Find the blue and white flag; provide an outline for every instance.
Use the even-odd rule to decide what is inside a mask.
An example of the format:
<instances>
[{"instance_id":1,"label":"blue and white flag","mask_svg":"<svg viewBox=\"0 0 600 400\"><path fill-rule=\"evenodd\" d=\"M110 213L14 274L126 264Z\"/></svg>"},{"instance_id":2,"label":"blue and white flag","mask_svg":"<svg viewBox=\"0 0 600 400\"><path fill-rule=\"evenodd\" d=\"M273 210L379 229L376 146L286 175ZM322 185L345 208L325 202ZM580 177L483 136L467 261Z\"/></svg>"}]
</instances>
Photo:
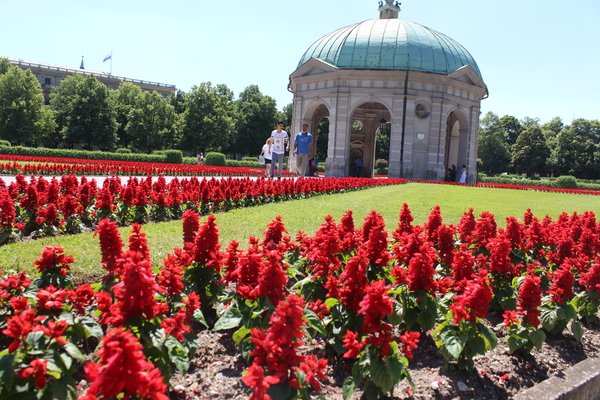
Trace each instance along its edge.
<instances>
[{"instance_id":1,"label":"blue and white flag","mask_svg":"<svg viewBox=\"0 0 600 400\"><path fill-rule=\"evenodd\" d=\"M111 59L112 57L112 52L108 54L103 60L103 62L104 62Z\"/></svg>"}]
</instances>

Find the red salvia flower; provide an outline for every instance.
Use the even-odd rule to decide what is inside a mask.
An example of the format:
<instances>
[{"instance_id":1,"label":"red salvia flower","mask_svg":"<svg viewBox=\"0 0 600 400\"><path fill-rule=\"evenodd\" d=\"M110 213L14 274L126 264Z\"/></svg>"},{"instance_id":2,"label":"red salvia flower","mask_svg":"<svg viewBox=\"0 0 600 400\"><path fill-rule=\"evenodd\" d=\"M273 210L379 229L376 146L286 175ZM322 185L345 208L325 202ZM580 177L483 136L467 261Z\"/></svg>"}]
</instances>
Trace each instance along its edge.
<instances>
[{"instance_id":1,"label":"red salvia flower","mask_svg":"<svg viewBox=\"0 0 600 400\"><path fill-rule=\"evenodd\" d=\"M507 221L506 226L505 235L510 241L512 249L517 249L522 248L524 236L524 228L518 221L515 217L507 217L506 220Z\"/></svg>"},{"instance_id":2,"label":"red salvia flower","mask_svg":"<svg viewBox=\"0 0 600 400\"><path fill-rule=\"evenodd\" d=\"M425 226L427 236L427 240L431 241L432 243L437 244L438 240L438 229L442 224L441 208L437 204L432 210L428 218L428 220Z\"/></svg>"},{"instance_id":3,"label":"red salvia flower","mask_svg":"<svg viewBox=\"0 0 600 400\"><path fill-rule=\"evenodd\" d=\"M264 369L259 365L253 364L248 369L248 374L242 377L242 381L251 388L252 394L248 400L271 400L271 397L267 393L270 386L279 383L279 378L272 376L264 376Z\"/></svg>"},{"instance_id":4,"label":"red salvia flower","mask_svg":"<svg viewBox=\"0 0 600 400\"><path fill-rule=\"evenodd\" d=\"M466 212L465 212L461 218L458 228L460 235L460 240L465 243L472 243L474 236L474 232L476 228L476 221L473 212L473 208L471 208Z\"/></svg>"},{"instance_id":5,"label":"red salvia flower","mask_svg":"<svg viewBox=\"0 0 600 400\"><path fill-rule=\"evenodd\" d=\"M123 243L118 230L116 222L111 222L107 217L98 223L98 228L94 234L94 237L99 234L100 245L102 257L101 262L104 269L108 272L109 278L111 278L119 273L119 269L117 260L123 258Z\"/></svg>"},{"instance_id":6,"label":"red salvia flower","mask_svg":"<svg viewBox=\"0 0 600 400\"><path fill-rule=\"evenodd\" d=\"M356 358L360 353L364 347L366 343L363 338L359 343L358 338L359 334L357 331L356 333L349 330L347 330L344 336L343 341L343 347L347 349L347 353L344 353L343 358Z\"/></svg>"},{"instance_id":7,"label":"red salvia flower","mask_svg":"<svg viewBox=\"0 0 600 400\"><path fill-rule=\"evenodd\" d=\"M415 253L408 264L408 278L407 278L409 290L414 291L422 290L429 291L435 288L434 277L435 272L434 265L434 258L431 253L431 248L425 244L420 247L420 253Z\"/></svg>"},{"instance_id":8,"label":"red salvia flower","mask_svg":"<svg viewBox=\"0 0 600 400\"><path fill-rule=\"evenodd\" d=\"M371 227L369 233L368 231L367 239L364 243L364 247L366 251L369 262L373 265L381 268L387 265L391 257L387 249L387 238L388 234L385 230L385 225L382 216L375 212L370 213L371 217L369 223L365 222L365 224Z\"/></svg>"},{"instance_id":9,"label":"red salvia flower","mask_svg":"<svg viewBox=\"0 0 600 400\"><path fill-rule=\"evenodd\" d=\"M172 254L169 254L163 261L163 267L160 271L158 278L158 284L168 297L172 298L177 295L181 294L184 287L183 281L183 271L185 263L181 263L182 258ZM185 257L185 253L182 252L181 256Z\"/></svg>"},{"instance_id":10,"label":"red salvia flower","mask_svg":"<svg viewBox=\"0 0 600 400\"><path fill-rule=\"evenodd\" d=\"M209 215L207 221L203 224L195 238L195 244L194 261L201 265L208 267L220 273L222 266L223 255L219 250L220 246L219 241L219 231L215 222L216 218L214 215Z\"/></svg>"},{"instance_id":11,"label":"red salvia flower","mask_svg":"<svg viewBox=\"0 0 600 400\"><path fill-rule=\"evenodd\" d=\"M479 246L484 247L490 239L495 237L497 232L497 225L495 221L494 215L489 212L485 211L480 214L480 218L476 222L474 235L476 239Z\"/></svg>"},{"instance_id":12,"label":"red salvia flower","mask_svg":"<svg viewBox=\"0 0 600 400\"><path fill-rule=\"evenodd\" d=\"M418 347L417 343L419 342L420 332L406 332L405 334L400 336L400 338L404 346L402 350L404 354L405 354L407 358L413 358L412 349L416 349Z\"/></svg>"},{"instance_id":13,"label":"red salvia flower","mask_svg":"<svg viewBox=\"0 0 600 400\"><path fill-rule=\"evenodd\" d=\"M281 216L277 216L276 219L271 221L267 226L267 231L264 232L263 246L267 247L271 249L275 245L280 244L283 238L283 234L288 232L284 226Z\"/></svg>"},{"instance_id":14,"label":"red salvia flower","mask_svg":"<svg viewBox=\"0 0 600 400\"><path fill-rule=\"evenodd\" d=\"M586 290L591 292L595 292L600 296L600 263L593 263L587 272L581 272L581 277L579 281L580 285L585 286Z\"/></svg>"},{"instance_id":15,"label":"red salvia flower","mask_svg":"<svg viewBox=\"0 0 600 400\"><path fill-rule=\"evenodd\" d=\"M501 234L494 238L488 238L486 247L490 250L490 273L506 276L510 276L514 277L515 273L515 268L510 257L512 249L510 240Z\"/></svg>"},{"instance_id":16,"label":"red salvia flower","mask_svg":"<svg viewBox=\"0 0 600 400\"><path fill-rule=\"evenodd\" d=\"M146 237L145 233L141 232L141 225L134 223L132 226L132 230L129 239L129 250L135 252L139 252L142 256L143 259L150 259L150 251Z\"/></svg>"},{"instance_id":17,"label":"red salvia flower","mask_svg":"<svg viewBox=\"0 0 600 400\"><path fill-rule=\"evenodd\" d=\"M278 305L280 300L285 297L285 288L288 278L281 260L283 259L283 255L278 250L272 251L266 250L266 255L268 262L263 264L258 277L258 284L253 292L256 297L261 296L266 296L274 306Z\"/></svg>"},{"instance_id":18,"label":"red salvia flower","mask_svg":"<svg viewBox=\"0 0 600 400\"><path fill-rule=\"evenodd\" d=\"M165 333L174 337L179 341L184 342L185 340L184 334L190 332L190 326L185 324L186 313L184 309L180 309L173 318L165 318L161 323L161 327L164 327Z\"/></svg>"},{"instance_id":19,"label":"red salvia flower","mask_svg":"<svg viewBox=\"0 0 600 400\"><path fill-rule=\"evenodd\" d=\"M453 324L457 325L463 320L467 320L474 323L479 318L483 318L487 315L490 303L493 297L493 292L487 280L487 270L481 269L478 276L475 276L473 280L469 280L462 294L455 296L454 303L449 308L453 311L454 315Z\"/></svg>"},{"instance_id":20,"label":"red salvia flower","mask_svg":"<svg viewBox=\"0 0 600 400\"><path fill-rule=\"evenodd\" d=\"M400 212L399 219L398 227L393 234L393 238L397 241L401 240L403 235L413 233L413 228L411 224L415 220L407 203L403 203L403 206Z\"/></svg>"},{"instance_id":21,"label":"red salvia flower","mask_svg":"<svg viewBox=\"0 0 600 400\"><path fill-rule=\"evenodd\" d=\"M98 353L99 363L90 362L85 365L86 378L91 384L86 394L89 398L97 398L110 399L122 394L127 398L140 398L158 400L168 400L166 393L168 389L159 370L151 363L147 361L142 351L142 347L135 336L128 330L115 329L110 331L102 338Z\"/></svg>"},{"instance_id":22,"label":"red salvia flower","mask_svg":"<svg viewBox=\"0 0 600 400\"><path fill-rule=\"evenodd\" d=\"M454 237L455 229L453 225L447 225L443 224L438 227L437 238L438 236L438 244L439 256L444 263L448 265L452 264L453 259L454 247Z\"/></svg>"},{"instance_id":23,"label":"red salvia flower","mask_svg":"<svg viewBox=\"0 0 600 400\"><path fill-rule=\"evenodd\" d=\"M43 389L46 385L46 367L49 360L36 358L30 362L31 366L26 368L19 372L19 378L24 379L33 376L35 380L36 387L39 389Z\"/></svg>"},{"instance_id":24,"label":"red salvia flower","mask_svg":"<svg viewBox=\"0 0 600 400\"><path fill-rule=\"evenodd\" d=\"M112 306L111 311L112 316L111 323L115 326L123 326L128 319L138 316L141 316L149 320L153 318L159 313L160 309L155 297L160 288L155 281L155 278L150 261L142 258L140 253L136 252L127 251L124 256L122 267L121 281L112 287L116 301Z\"/></svg>"},{"instance_id":25,"label":"red salvia flower","mask_svg":"<svg viewBox=\"0 0 600 400\"><path fill-rule=\"evenodd\" d=\"M72 295L74 292L56 288L51 284L44 289L40 288L36 294L37 302L37 307L38 311L49 310L58 311L62 310L63 305L67 297Z\"/></svg>"},{"instance_id":26,"label":"red salvia flower","mask_svg":"<svg viewBox=\"0 0 600 400\"><path fill-rule=\"evenodd\" d=\"M183 221L183 239L184 243L193 243L198 231L200 227L199 216L197 212L193 210L188 210L183 213L182 217Z\"/></svg>"},{"instance_id":27,"label":"red salvia flower","mask_svg":"<svg viewBox=\"0 0 600 400\"><path fill-rule=\"evenodd\" d=\"M509 327L513 324L517 324L521 321L517 318L517 312L513 310L506 310L508 311L504 311L503 315L504 321L504 325L505 327Z\"/></svg>"},{"instance_id":28,"label":"red salvia flower","mask_svg":"<svg viewBox=\"0 0 600 400\"><path fill-rule=\"evenodd\" d=\"M552 283L547 292L548 294L552 295L552 301L562 304L566 301L569 301L573 296L573 287L575 280L574 276L572 272L570 263L564 263L559 269L554 272L549 274Z\"/></svg>"},{"instance_id":29,"label":"red salvia flower","mask_svg":"<svg viewBox=\"0 0 600 400\"><path fill-rule=\"evenodd\" d=\"M360 302L364 296L365 289L368 284L367 271L368 265L366 255L362 247L358 249L358 250L355 256L351 257L347 262L344 270L338 279L342 282L342 286L339 290L339 296L343 304L350 310L358 311Z\"/></svg>"},{"instance_id":30,"label":"red salvia flower","mask_svg":"<svg viewBox=\"0 0 600 400\"><path fill-rule=\"evenodd\" d=\"M13 200L10 195L6 189L0 189L0 224L3 231L13 230L11 229L15 221L16 213L14 204Z\"/></svg>"},{"instance_id":31,"label":"red salvia flower","mask_svg":"<svg viewBox=\"0 0 600 400\"><path fill-rule=\"evenodd\" d=\"M33 329L37 321L46 318L43 316L36 317L34 309L29 308L24 313L10 317L6 322L7 328L2 331L6 336L14 339L8 348L9 353L14 353L19 347Z\"/></svg>"},{"instance_id":32,"label":"red salvia flower","mask_svg":"<svg viewBox=\"0 0 600 400\"><path fill-rule=\"evenodd\" d=\"M452 263L452 273L455 282L459 282L463 280L470 280L474 272L475 259L473 256L472 251L468 250L468 246L466 243L462 243L459 250L454 252L454 255Z\"/></svg>"},{"instance_id":33,"label":"red salvia flower","mask_svg":"<svg viewBox=\"0 0 600 400\"><path fill-rule=\"evenodd\" d=\"M325 376L324 372L327 366L327 359L319 359L313 354L309 355L305 356L303 361L299 365L296 369L301 371L304 375L305 381L316 391L320 393L322 388L318 379L327 380L327 376ZM293 387L297 386L291 385Z\"/></svg>"},{"instance_id":34,"label":"red salvia flower","mask_svg":"<svg viewBox=\"0 0 600 400\"><path fill-rule=\"evenodd\" d=\"M539 308L541 304L542 290L540 286L541 278L533 274L533 272L528 272L518 292L518 306L517 313L520 315L524 315L526 321L536 327L540 324L539 320L540 312Z\"/></svg>"},{"instance_id":35,"label":"red salvia flower","mask_svg":"<svg viewBox=\"0 0 600 400\"><path fill-rule=\"evenodd\" d=\"M40 272L47 271L51 271L57 268L57 273L61 276L66 276L71 269L70 264L74 262L74 257L64 254L64 249L60 246L53 246L47 245L42 252L41 256L38 260L34 261L35 269Z\"/></svg>"}]
</instances>

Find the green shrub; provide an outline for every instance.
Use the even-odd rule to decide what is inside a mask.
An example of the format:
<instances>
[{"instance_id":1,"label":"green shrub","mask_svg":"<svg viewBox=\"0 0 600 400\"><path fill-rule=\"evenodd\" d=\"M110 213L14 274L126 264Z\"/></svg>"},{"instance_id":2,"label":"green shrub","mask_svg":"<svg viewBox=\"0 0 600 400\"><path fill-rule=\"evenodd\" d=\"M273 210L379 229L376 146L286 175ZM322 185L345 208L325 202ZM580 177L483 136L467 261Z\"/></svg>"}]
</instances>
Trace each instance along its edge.
<instances>
[{"instance_id":1,"label":"green shrub","mask_svg":"<svg viewBox=\"0 0 600 400\"><path fill-rule=\"evenodd\" d=\"M575 177L567 175L565 175L557 178L555 182L554 181L554 186L558 188L562 188L577 189L578 187L577 181Z\"/></svg>"},{"instance_id":2,"label":"green shrub","mask_svg":"<svg viewBox=\"0 0 600 400\"><path fill-rule=\"evenodd\" d=\"M244 160L240 161L234 160L229 160L231 159L226 160L226 166L229 167L237 167L258 168L264 168L264 165L259 163L256 158L254 158L250 157L250 160Z\"/></svg>"},{"instance_id":3,"label":"green shrub","mask_svg":"<svg viewBox=\"0 0 600 400\"><path fill-rule=\"evenodd\" d=\"M255 157L244 157L243 156L242 161L255 161L258 159Z\"/></svg>"},{"instance_id":4,"label":"green shrub","mask_svg":"<svg viewBox=\"0 0 600 400\"><path fill-rule=\"evenodd\" d=\"M4 140L0 140L0 146L5 146L10 147L11 145L10 141Z\"/></svg>"},{"instance_id":5,"label":"green shrub","mask_svg":"<svg viewBox=\"0 0 600 400\"><path fill-rule=\"evenodd\" d=\"M387 175L388 171L388 161L384 159L377 159L375 162L375 166L376 174L379 175Z\"/></svg>"},{"instance_id":6,"label":"green shrub","mask_svg":"<svg viewBox=\"0 0 600 400\"><path fill-rule=\"evenodd\" d=\"M226 166L226 159L224 154L216 152L209 152L204 156L203 163L203 164L213 166Z\"/></svg>"},{"instance_id":7,"label":"green shrub","mask_svg":"<svg viewBox=\"0 0 600 400\"><path fill-rule=\"evenodd\" d=\"M178 164L182 164L183 160L183 153L179 150L166 150L164 151L166 158L166 162L169 163Z\"/></svg>"},{"instance_id":8,"label":"green shrub","mask_svg":"<svg viewBox=\"0 0 600 400\"><path fill-rule=\"evenodd\" d=\"M115 153L122 154L130 154L132 153L131 149L125 148L118 148L115 152Z\"/></svg>"},{"instance_id":9,"label":"green shrub","mask_svg":"<svg viewBox=\"0 0 600 400\"><path fill-rule=\"evenodd\" d=\"M65 149L52 149L40 147L30 147L16 146L12 147L0 146L0 154L7 155L15 155L39 157L49 157L77 159L98 160L127 161L157 163L166 163L166 155L156 154L149 155L147 154L123 153L81 150Z\"/></svg>"}]
</instances>

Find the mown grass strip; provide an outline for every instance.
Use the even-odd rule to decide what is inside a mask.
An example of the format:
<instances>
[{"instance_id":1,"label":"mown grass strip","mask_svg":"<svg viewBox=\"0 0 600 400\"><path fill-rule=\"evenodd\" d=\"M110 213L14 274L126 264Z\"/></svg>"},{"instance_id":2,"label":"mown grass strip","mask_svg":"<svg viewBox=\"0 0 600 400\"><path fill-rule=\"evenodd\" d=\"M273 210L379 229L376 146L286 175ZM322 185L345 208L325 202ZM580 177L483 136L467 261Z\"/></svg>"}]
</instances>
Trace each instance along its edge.
<instances>
[{"instance_id":1,"label":"mown grass strip","mask_svg":"<svg viewBox=\"0 0 600 400\"><path fill-rule=\"evenodd\" d=\"M379 212L385 220L388 231L392 231L396 228L400 209L405 201L409 206L415 219L414 224L420 225L426 222L432 208L437 205L441 207L444 223L457 224L465 211L472 207L476 216L486 210L495 215L499 227L505 227L505 217L514 216L521 220L524 212L530 207L536 217L541 219L547 214L555 220L563 211L568 213L590 211L600 214L600 197L570 194L416 183L379 187L346 193L313 197L309 199L277 203L231 211L216 215L223 250L231 240L237 240L245 249L249 235L261 236L269 221L280 215L292 237L300 230L313 234L323 222L326 215L331 214L337 222L346 210L353 210L356 228L360 227L365 216L372 210ZM101 274L99 240L90 232L81 235L46 238L30 242L14 243L0 247L0 266L4 272L25 270L31 272L33 263L46 245L61 245L67 254L75 256L74 273ZM161 266L163 260L174 248L182 246L182 235L181 220L163 223L147 224L142 230L147 236L154 265ZM131 227L120 228L123 240L126 244Z\"/></svg>"}]
</instances>

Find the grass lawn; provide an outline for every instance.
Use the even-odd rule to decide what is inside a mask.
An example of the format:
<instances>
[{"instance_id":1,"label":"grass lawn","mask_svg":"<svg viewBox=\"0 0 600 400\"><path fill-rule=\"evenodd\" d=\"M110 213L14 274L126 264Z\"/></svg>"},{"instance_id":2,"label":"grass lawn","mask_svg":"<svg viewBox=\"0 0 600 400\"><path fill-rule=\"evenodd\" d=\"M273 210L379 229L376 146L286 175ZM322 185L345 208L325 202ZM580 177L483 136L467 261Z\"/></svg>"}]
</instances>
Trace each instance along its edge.
<instances>
[{"instance_id":1,"label":"grass lawn","mask_svg":"<svg viewBox=\"0 0 600 400\"><path fill-rule=\"evenodd\" d=\"M472 207L476 216L486 210L495 215L499 227L505 227L505 217L514 216L521 220L528 207L539 220L548 214L554 221L562 211L567 213L592 211L600 216L600 196L553 193L520 190L484 188L435 184L411 183L410 184L379 187L349 193L319 196L304 200L290 201L236 210L216 215L223 251L231 240L237 240L245 249L248 236L261 236L269 221L280 215L286 227L293 237L300 229L312 235L323 222L326 215L331 214L337 222L347 210L353 210L356 228L361 227L363 218L373 209L383 215L388 230L393 231L397 225L399 213L403 203L408 204L415 219L414 224L421 225L426 221L432 208L437 205L441 207L444 223L457 224L465 211ZM25 269L30 273L33 269L33 263L39 256L46 245L61 245L66 253L75 257L74 273L101 273L98 237L93 238L93 232L78 235L46 238L35 241L15 243L0 247L0 266L4 273L15 272ZM161 266L163 259L177 247L182 247L182 235L181 220L164 223L147 224L142 230L147 236L154 265ZM125 244L131 228L126 227L119 229Z\"/></svg>"}]
</instances>

